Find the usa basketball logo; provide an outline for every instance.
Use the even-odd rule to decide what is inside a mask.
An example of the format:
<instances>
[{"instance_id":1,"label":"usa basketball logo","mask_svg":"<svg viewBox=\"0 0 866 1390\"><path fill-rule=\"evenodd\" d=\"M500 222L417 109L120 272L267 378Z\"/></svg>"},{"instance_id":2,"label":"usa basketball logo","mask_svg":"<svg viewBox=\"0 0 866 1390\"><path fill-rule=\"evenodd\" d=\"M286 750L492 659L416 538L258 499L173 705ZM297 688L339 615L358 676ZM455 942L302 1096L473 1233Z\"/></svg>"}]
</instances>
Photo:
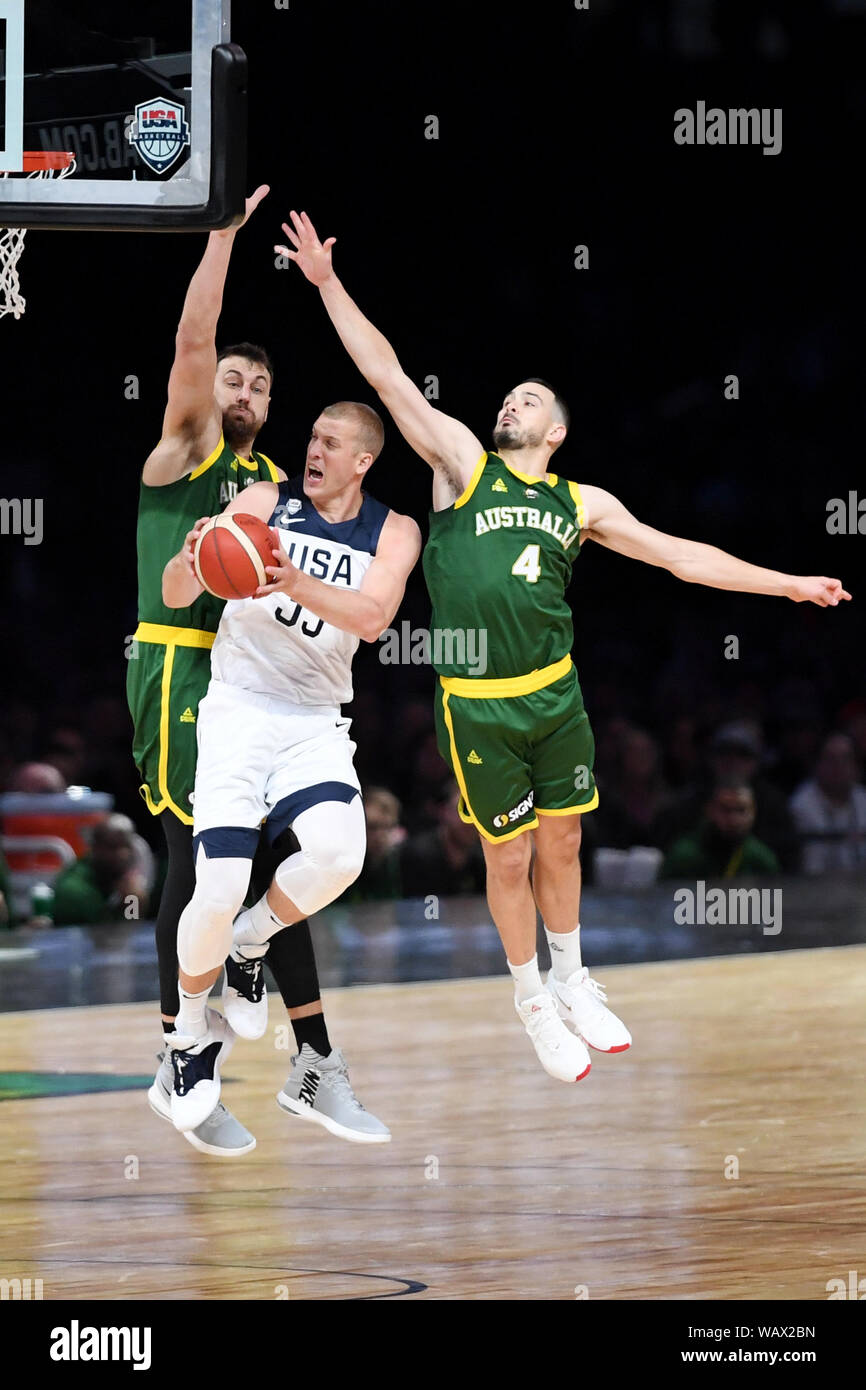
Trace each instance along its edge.
<instances>
[{"instance_id":1,"label":"usa basketball logo","mask_svg":"<svg viewBox=\"0 0 866 1390\"><path fill-rule=\"evenodd\" d=\"M185 117L184 107L176 103L159 97L138 104L127 130L128 139L137 150L142 160L156 173L162 173L176 161L184 148L190 144L190 127Z\"/></svg>"}]
</instances>

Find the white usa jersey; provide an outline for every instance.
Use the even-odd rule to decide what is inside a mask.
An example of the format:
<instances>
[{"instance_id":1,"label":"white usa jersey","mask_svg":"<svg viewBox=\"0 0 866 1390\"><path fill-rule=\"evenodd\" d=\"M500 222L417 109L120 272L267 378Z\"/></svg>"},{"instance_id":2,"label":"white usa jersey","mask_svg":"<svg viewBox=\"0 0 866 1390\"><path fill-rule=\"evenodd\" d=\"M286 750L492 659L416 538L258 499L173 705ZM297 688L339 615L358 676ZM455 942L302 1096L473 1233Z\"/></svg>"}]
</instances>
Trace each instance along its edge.
<instances>
[{"instance_id":1,"label":"white usa jersey","mask_svg":"<svg viewBox=\"0 0 866 1390\"><path fill-rule=\"evenodd\" d=\"M221 617L211 656L212 677L225 684L300 705L338 706L352 700L351 664L360 639L309 612L283 592L260 598L228 601ZM365 494L357 517L337 524L327 522L303 492L302 476L279 484L279 498L269 523L280 533L283 549L297 568L326 583L357 591L372 561L389 508Z\"/></svg>"}]
</instances>

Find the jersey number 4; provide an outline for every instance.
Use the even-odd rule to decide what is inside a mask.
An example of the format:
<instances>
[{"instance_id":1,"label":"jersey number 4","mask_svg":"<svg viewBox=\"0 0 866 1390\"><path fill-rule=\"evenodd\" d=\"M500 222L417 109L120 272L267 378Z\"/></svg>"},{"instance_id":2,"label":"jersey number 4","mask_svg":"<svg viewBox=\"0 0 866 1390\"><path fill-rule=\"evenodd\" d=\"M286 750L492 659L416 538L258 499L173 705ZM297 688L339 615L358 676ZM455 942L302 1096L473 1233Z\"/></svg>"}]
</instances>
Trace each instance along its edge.
<instances>
[{"instance_id":1,"label":"jersey number 4","mask_svg":"<svg viewBox=\"0 0 866 1390\"><path fill-rule=\"evenodd\" d=\"M540 550L540 544L528 544L523 550L512 566L511 571L512 575L524 577L527 582L536 583L540 577L541 571L539 558Z\"/></svg>"}]
</instances>

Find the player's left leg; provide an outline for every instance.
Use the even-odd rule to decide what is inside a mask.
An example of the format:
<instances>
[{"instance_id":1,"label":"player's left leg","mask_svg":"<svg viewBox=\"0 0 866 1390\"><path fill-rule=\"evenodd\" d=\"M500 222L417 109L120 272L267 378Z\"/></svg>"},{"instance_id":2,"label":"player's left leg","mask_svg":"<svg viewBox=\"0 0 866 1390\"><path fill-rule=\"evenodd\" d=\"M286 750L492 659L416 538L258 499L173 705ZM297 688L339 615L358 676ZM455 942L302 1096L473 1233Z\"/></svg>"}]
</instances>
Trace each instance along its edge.
<instances>
[{"instance_id":1,"label":"player's left leg","mask_svg":"<svg viewBox=\"0 0 866 1390\"><path fill-rule=\"evenodd\" d=\"M538 702L538 732L533 744L532 771L538 825L534 832L536 851L532 875L533 893L543 921L553 965L546 984L562 1017L595 1050L620 1053L629 1047L632 1039L624 1024L605 1005L606 994L581 963L579 915L581 876L579 857L582 815L594 808L598 800L593 777L594 741L575 673L571 673L555 686L529 698Z\"/></svg>"},{"instance_id":2,"label":"player's left leg","mask_svg":"<svg viewBox=\"0 0 866 1390\"><path fill-rule=\"evenodd\" d=\"M269 942L267 961L280 992L295 1039L297 1053L308 1043L318 1055L328 1056L331 1050L309 921L302 919L293 925L293 929L277 933ZM288 827L269 844L264 835L253 863L250 904L258 901L266 894L278 866L300 846ZM247 1008L263 998L265 993L260 960L246 961L230 952L226 960L226 987L224 1002L234 992L241 1008Z\"/></svg>"},{"instance_id":3,"label":"player's left leg","mask_svg":"<svg viewBox=\"0 0 866 1390\"><path fill-rule=\"evenodd\" d=\"M300 847L279 864L267 893L235 922L232 955L248 960L261 957L273 941L291 934L299 922L330 904L353 882L362 869L366 845L366 827L358 780L353 765L354 745L348 735L349 721L340 717L307 715L287 716L282 745L284 750L269 779L267 794L269 810L264 834L274 841L289 824ZM332 1047L315 1000L302 1000L313 986L298 980L290 990L282 990L296 1034L310 1028L312 1034L301 1040L292 1071L277 1098L281 1108L309 1120L352 1142L381 1143L391 1139L387 1127L364 1107L353 1093L343 1052ZM264 1031L264 1024L253 1020L251 1025Z\"/></svg>"}]
</instances>

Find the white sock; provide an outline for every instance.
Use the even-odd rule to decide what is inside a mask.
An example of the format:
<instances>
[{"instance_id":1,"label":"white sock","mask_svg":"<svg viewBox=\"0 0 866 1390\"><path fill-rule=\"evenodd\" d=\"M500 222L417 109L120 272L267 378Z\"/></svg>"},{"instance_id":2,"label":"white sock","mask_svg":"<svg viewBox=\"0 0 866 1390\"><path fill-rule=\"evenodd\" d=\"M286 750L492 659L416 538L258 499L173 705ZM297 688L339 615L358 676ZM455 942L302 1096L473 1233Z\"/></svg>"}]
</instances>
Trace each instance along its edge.
<instances>
[{"instance_id":1,"label":"white sock","mask_svg":"<svg viewBox=\"0 0 866 1390\"><path fill-rule=\"evenodd\" d=\"M268 904L266 893L249 909L241 913L234 924L233 931L233 953L247 959L255 958L265 954L270 938L287 926L271 910Z\"/></svg>"},{"instance_id":2,"label":"white sock","mask_svg":"<svg viewBox=\"0 0 866 1390\"><path fill-rule=\"evenodd\" d=\"M571 932L563 933L552 932L545 926L544 930L550 951L553 975L558 980L565 983L572 974L581 970L582 964L580 946L580 923Z\"/></svg>"},{"instance_id":3,"label":"white sock","mask_svg":"<svg viewBox=\"0 0 866 1390\"><path fill-rule=\"evenodd\" d=\"M205 1010L210 991L210 987L199 993L191 993L179 986L180 1009L175 1022L175 1028L178 1035L200 1038L207 1032L207 1025L205 1015Z\"/></svg>"},{"instance_id":4,"label":"white sock","mask_svg":"<svg viewBox=\"0 0 866 1390\"><path fill-rule=\"evenodd\" d=\"M517 965L507 962L509 970L515 983L515 999L518 1004L528 999L543 993L543 986L538 966L537 954L530 961L521 965Z\"/></svg>"}]
</instances>

